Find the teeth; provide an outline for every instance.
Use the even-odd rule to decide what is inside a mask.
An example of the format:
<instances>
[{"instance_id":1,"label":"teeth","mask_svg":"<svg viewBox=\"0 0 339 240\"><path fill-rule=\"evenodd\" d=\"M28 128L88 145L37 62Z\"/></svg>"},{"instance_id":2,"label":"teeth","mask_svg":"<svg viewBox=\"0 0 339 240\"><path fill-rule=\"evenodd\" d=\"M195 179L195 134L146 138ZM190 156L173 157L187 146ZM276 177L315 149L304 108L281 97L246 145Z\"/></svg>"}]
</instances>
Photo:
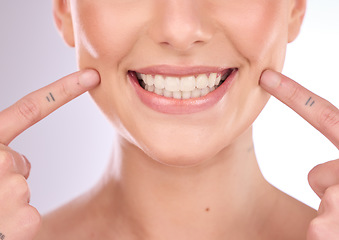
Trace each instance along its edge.
<instances>
[{"instance_id":1,"label":"teeth","mask_svg":"<svg viewBox=\"0 0 339 240\"><path fill-rule=\"evenodd\" d=\"M155 88L154 93L159 94L157 95L162 95L163 97L164 93L164 89Z\"/></svg>"},{"instance_id":2,"label":"teeth","mask_svg":"<svg viewBox=\"0 0 339 240\"><path fill-rule=\"evenodd\" d=\"M208 87L210 87L210 88L216 85L215 82L216 82L217 74L215 73L211 73L209 77L208 83Z\"/></svg>"},{"instance_id":3,"label":"teeth","mask_svg":"<svg viewBox=\"0 0 339 240\"><path fill-rule=\"evenodd\" d=\"M145 90L149 91L150 92L154 92L155 91L155 87L153 84L152 86L146 85Z\"/></svg>"},{"instance_id":4,"label":"teeth","mask_svg":"<svg viewBox=\"0 0 339 240\"><path fill-rule=\"evenodd\" d=\"M199 74L197 77L193 76L177 77L157 75L144 74L136 73L137 77L139 80L140 84L145 90L156 93L156 94L170 98L181 99L199 98L206 95L210 92L215 90L219 85L228 75L222 78L221 74L217 73L203 74Z\"/></svg>"},{"instance_id":5,"label":"teeth","mask_svg":"<svg viewBox=\"0 0 339 240\"><path fill-rule=\"evenodd\" d=\"M180 79L176 77L166 77L165 82L165 87L167 91L173 91L171 92L178 91L180 90Z\"/></svg>"},{"instance_id":6,"label":"teeth","mask_svg":"<svg viewBox=\"0 0 339 240\"><path fill-rule=\"evenodd\" d=\"M206 95L210 92L210 88L207 87L201 90L201 96L205 96Z\"/></svg>"},{"instance_id":7,"label":"teeth","mask_svg":"<svg viewBox=\"0 0 339 240\"><path fill-rule=\"evenodd\" d=\"M164 89L165 87L165 82L164 78L160 75L156 75L154 79L154 84L156 88L160 89Z\"/></svg>"},{"instance_id":8,"label":"teeth","mask_svg":"<svg viewBox=\"0 0 339 240\"><path fill-rule=\"evenodd\" d=\"M190 99L191 97L191 93L193 92L189 91L186 91L182 92L182 99Z\"/></svg>"},{"instance_id":9,"label":"teeth","mask_svg":"<svg viewBox=\"0 0 339 240\"><path fill-rule=\"evenodd\" d=\"M164 92L164 94L162 94L166 97L171 98L173 97L173 92L171 91L169 91L165 89Z\"/></svg>"},{"instance_id":10,"label":"teeth","mask_svg":"<svg viewBox=\"0 0 339 240\"><path fill-rule=\"evenodd\" d=\"M173 98L177 99L181 99L182 95L182 92L180 91L175 91L177 92L173 92Z\"/></svg>"},{"instance_id":11,"label":"teeth","mask_svg":"<svg viewBox=\"0 0 339 240\"><path fill-rule=\"evenodd\" d=\"M218 86L221 80L221 76L220 75L218 76L217 77L215 81L215 86Z\"/></svg>"},{"instance_id":12,"label":"teeth","mask_svg":"<svg viewBox=\"0 0 339 240\"><path fill-rule=\"evenodd\" d=\"M193 98L197 98L201 97L201 90L196 88L192 91L192 96Z\"/></svg>"},{"instance_id":13,"label":"teeth","mask_svg":"<svg viewBox=\"0 0 339 240\"><path fill-rule=\"evenodd\" d=\"M187 76L189 77L184 77L181 79L180 90L183 91L193 91L195 89L196 85L196 80L194 76Z\"/></svg>"},{"instance_id":14,"label":"teeth","mask_svg":"<svg viewBox=\"0 0 339 240\"><path fill-rule=\"evenodd\" d=\"M196 88L192 91L169 91L165 89L159 89L153 86L147 86L146 84L145 90L150 91L148 92L153 92L159 95L164 96L169 98L182 99L199 98L199 97L207 95L210 92L215 90L215 86L211 88L207 87L203 89L198 89Z\"/></svg>"},{"instance_id":15,"label":"teeth","mask_svg":"<svg viewBox=\"0 0 339 240\"><path fill-rule=\"evenodd\" d=\"M154 80L152 76L153 75L147 75L146 82L146 84L150 86L154 85Z\"/></svg>"},{"instance_id":16,"label":"teeth","mask_svg":"<svg viewBox=\"0 0 339 240\"><path fill-rule=\"evenodd\" d=\"M209 79L206 74L200 74L196 79L196 87L200 89L203 89L207 87L209 83Z\"/></svg>"}]
</instances>

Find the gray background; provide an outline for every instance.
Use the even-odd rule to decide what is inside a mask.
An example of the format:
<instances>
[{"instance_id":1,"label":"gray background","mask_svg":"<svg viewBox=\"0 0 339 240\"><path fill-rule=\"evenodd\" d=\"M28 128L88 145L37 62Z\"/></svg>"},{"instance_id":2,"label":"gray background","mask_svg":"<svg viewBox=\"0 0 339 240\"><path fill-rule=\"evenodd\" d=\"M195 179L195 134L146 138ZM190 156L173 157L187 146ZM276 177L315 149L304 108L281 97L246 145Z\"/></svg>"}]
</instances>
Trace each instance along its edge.
<instances>
[{"instance_id":1,"label":"gray background","mask_svg":"<svg viewBox=\"0 0 339 240\"><path fill-rule=\"evenodd\" d=\"M22 134L10 146L27 156L33 165L29 180L32 196L31 202L41 213L45 213L77 196L93 185L99 178L105 168L115 134L114 130L105 119L87 94L71 102ZM6 108L25 95L77 70L74 50L66 47L55 29L51 13L52 1L0 0L0 109ZM338 158L338 152L326 139L292 111L274 99L272 99L255 124L255 134L256 150L263 173L268 180L282 190L311 206L316 208L319 201L307 184L307 173L315 164ZM304 26L298 40L289 46L284 73L297 80L306 87L322 96L338 106L339 76L338 78L339 58L339 3L335 0L310 0Z\"/></svg>"}]
</instances>

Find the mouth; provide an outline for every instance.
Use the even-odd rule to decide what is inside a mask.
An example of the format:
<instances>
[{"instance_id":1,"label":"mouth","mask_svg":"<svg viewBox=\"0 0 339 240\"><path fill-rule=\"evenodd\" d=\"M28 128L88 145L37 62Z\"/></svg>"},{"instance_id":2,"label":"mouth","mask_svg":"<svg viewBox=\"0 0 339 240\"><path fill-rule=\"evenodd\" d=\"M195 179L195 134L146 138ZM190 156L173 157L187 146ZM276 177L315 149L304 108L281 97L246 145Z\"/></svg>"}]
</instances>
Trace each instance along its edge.
<instances>
[{"instance_id":1,"label":"mouth","mask_svg":"<svg viewBox=\"0 0 339 240\"><path fill-rule=\"evenodd\" d=\"M231 68L221 71L223 72L205 73L193 75L181 76L169 76L157 74L146 74L134 71L130 71L130 74L136 77L140 86L145 90L152 93L168 98L179 99L191 99L203 97L211 92L215 91L218 88L224 83L233 72L237 70L236 68Z\"/></svg>"},{"instance_id":2,"label":"mouth","mask_svg":"<svg viewBox=\"0 0 339 240\"><path fill-rule=\"evenodd\" d=\"M168 114L188 114L200 112L209 109L221 100L226 95L238 73L238 68L226 68L228 69L195 67L191 68L180 68L164 66L157 66L138 70L128 71L127 76L139 99L144 104L148 107L158 112Z\"/></svg>"}]
</instances>

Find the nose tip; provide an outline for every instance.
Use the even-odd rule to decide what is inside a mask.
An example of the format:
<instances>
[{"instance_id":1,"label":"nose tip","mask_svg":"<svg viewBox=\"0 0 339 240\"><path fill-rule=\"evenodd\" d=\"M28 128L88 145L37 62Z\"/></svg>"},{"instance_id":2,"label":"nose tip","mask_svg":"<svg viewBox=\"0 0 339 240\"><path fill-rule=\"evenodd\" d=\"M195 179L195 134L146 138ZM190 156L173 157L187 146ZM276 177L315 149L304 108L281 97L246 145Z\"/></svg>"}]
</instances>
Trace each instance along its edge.
<instances>
[{"instance_id":1,"label":"nose tip","mask_svg":"<svg viewBox=\"0 0 339 240\"><path fill-rule=\"evenodd\" d=\"M186 51L198 45L202 45L206 43L211 39L213 34L211 25L207 22L207 18L201 9L196 5L194 5L194 1L181 1L176 4L172 3L177 1L166 0L166 4L162 7L153 23L154 23L150 30L151 38L158 44L180 51Z\"/></svg>"},{"instance_id":2,"label":"nose tip","mask_svg":"<svg viewBox=\"0 0 339 240\"><path fill-rule=\"evenodd\" d=\"M194 26L190 23L185 22L176 25L180 25L180 27L173 27L174 22L170 28L168 25L167 29L163 28L163 32L162 39L158 42L162 45L172 48L176 50L185 51L190 49L197 45L202 45L208 42L211 36L207 32L202 30L200 26Z\"/></svg>"}]
</instances>

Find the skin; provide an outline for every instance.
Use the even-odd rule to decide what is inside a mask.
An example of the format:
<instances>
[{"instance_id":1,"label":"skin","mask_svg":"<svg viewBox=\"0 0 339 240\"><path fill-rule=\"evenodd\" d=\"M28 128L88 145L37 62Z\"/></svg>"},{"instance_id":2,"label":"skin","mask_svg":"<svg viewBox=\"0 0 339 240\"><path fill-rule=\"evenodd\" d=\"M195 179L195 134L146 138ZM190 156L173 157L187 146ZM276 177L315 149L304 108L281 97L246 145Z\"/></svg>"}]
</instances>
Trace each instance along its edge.
<instances>
[{"instance_id":1,"label":"skin","mask_svg":"<svg viewBox=\"0 0 339 240\"><path fill-rule=\"evenodd\" d=\"M334 199L339 195L337 173L338 161L316 168L310 174L311 186L322 199L322 204L317 218L316 212L276 189L266 182L259 169L252 146L251 125L266 103L271 93L293 108L326 136L338 147L338 109L289 79L274 72L267 72L259 79L265 69L281 70L284 60L286 44L294 40L298 33L304 15L305 1L300 0L280 1L259 0L223 1L163 1L147 0L143 1L71 0L54 0L54 13L56 24L66 42L76 48L79 68L94 68L100 73L101 83L97 86L99 77L95 74L84 84L80 84L79 73L70 76L25 98L0 114L0 133L2 146L0 159L3 164L1 177L7 181L1 181L0 188L9 190L12 185L6 184L11 176L27 177L28 163L18 154L7 147L11 140L21 132L66 102L85 91L91 89L90 94L115 127L119 134L109 166L100 183L87 193L41 219L36 211L28 203L29 195L27 189L14 197L21 203L6 211L5 205L1 204L2 212L15 217L13 221L0 222L0 231L13 239L205 239L307 239L336 239L337 209ZM237 79L225 98L209 110L190 115L170 116L151 111L138 101L126 75L128 70L159 64L190 66L200 65L239 68ZM22 219L29 219L21 232L15 228ZM30 107L28 111L17 111L27 104L27 98L35 107ZM304 104L311 95L316 103L310 108ZM45 100L50 91L57 101L51 103ZM0 194L1 203L9 199ZM19 121L23 112L27 121Z\"/></svg>"}]
</instances>

